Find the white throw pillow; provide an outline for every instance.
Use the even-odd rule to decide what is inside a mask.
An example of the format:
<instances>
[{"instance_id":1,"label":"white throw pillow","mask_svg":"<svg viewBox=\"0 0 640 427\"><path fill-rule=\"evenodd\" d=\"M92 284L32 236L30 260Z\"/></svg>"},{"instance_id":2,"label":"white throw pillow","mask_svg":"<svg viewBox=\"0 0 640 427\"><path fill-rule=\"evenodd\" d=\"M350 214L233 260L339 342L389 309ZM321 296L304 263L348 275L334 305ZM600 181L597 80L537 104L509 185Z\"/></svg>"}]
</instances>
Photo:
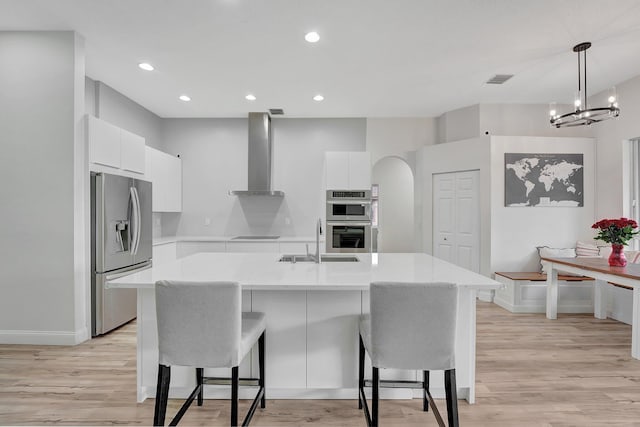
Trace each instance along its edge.
<instances>
[{"instance_id":1,"label":"white throw pillow","mask_svg":"<svg viewBox=\"0 0 640 427\"><path fill-rule=\"evenodd\" d=\"M587 242L577 241L575 251L577 257L599 257L599 249L597 245L593 243Z\"/></svg>"},{"instance_id":2,"label":"white throw pillow","mask_svg":"<svg viewBox=\"0 0 640 427\"><path fill-rule=\"evenodd\" d=\"M546 246L537 247L537 249L540 257L574 258L576 257L576 252L575 248L551 248ZM541 269L541 273L548 274L549 267L549 263L540 259ZM559 270L560 274L576 276L580 276L580 275Z\"/></svg>"}]
</instances>

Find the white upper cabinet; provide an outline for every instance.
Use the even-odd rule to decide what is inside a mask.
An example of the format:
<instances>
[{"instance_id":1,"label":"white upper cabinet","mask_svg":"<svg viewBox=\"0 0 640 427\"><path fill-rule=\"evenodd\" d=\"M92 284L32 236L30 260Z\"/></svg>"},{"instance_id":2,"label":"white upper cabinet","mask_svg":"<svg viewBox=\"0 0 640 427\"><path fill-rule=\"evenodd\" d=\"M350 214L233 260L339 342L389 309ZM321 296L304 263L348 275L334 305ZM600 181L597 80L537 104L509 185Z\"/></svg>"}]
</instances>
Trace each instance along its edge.
<instances>
[{"instance_id":1,"label":"white upper cabinet","mask_svg":"<svg viewBox=\"0 0 640 427\"><path fill-rule=\"evenodd\" d=\"M146 173L146 179L152 182L152 212L182 212L182 166L181 159L150 147L146 147L147 166L150 170Z\"/></svg>"},{"instance_id":2,"label":"white upper cabinet","mask_svg":"<svg viewBox=\"0 0 640 427\"><path fill-rule=\"evenodd\" d=\"M145 138L125 130L121 128L120 132L121 152L121 169L144 174L145 172Z\"/></svg>"},{"instance_id":3,"label":"white upper cabinet","mask_svg":"<svg viewBox=\"0 0 640 427\"><path fill-rule=\"evenodd\" d=\"M347 152L325 152L326 178L326 189L349 189L349 157Z\"/></svg>"},{"instance_id":4,"label":"white upper cabinet","mask_svg":"<svg viewBox=\"0 0 640 427\"><path fill-rule=\"evenodd\" d=\"M88 114L87 132L89 152L90 170L133 176L145 173L145 141L144 137L139 136Z\"/></svg>"},{"instance_id":5,"label":"white upper cabinet","mask_svg":"<svg viewBox=\"0 0 640 427\"><path fill-rule=\"evenodd\" d=\"M370 189L371 185L371 175L370 154L367 152L325 152L325 159L326 189L341 190L363 190Z\"/></svg>"},{"instance_id":6,"label":"white upper cabinet","mask_svg":"<svg viewBox=\"0 0 640 427\"><path fill-rule=\"evenodd\" d=\"M367 152L349 152L349 189L356 190L365 190L371 188L371 163L370 154Z\"/></svg>"},{"instance_id":7,"label":"white upper cabinet","mask_svg":"<svg viewBox=\"0 0 640 427\"><path fill-rule=\"evenodd\" d=\"M88 117L89 159L91 163L108 166L120 169L121 157L120 128L109 123L89 115Z\"/></svg>"}]
</instances>

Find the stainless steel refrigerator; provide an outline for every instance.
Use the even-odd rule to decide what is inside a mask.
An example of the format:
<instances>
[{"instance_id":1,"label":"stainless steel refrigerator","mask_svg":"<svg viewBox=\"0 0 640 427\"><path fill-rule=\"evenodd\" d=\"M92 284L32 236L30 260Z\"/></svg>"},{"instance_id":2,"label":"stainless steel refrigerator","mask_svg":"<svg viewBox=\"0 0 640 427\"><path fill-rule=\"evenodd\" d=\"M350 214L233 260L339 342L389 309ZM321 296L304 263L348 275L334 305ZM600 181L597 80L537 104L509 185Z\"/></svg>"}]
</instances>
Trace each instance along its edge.
<instances>
[{"instance_id":1,"label":"stainless steel refrigerator","mask_svg":"<svg viewBox=\"0 0 640 427\"><path fill-rule=\"evenodd\" d=\"M150 267L152 255L152 203L151 182L103 173L91 173L91 225L92 313L92 336L102 335L136 317L137 306L135 289L105 289L104 285L106 281L127 275Z\"/></svg>"}]
</instances>

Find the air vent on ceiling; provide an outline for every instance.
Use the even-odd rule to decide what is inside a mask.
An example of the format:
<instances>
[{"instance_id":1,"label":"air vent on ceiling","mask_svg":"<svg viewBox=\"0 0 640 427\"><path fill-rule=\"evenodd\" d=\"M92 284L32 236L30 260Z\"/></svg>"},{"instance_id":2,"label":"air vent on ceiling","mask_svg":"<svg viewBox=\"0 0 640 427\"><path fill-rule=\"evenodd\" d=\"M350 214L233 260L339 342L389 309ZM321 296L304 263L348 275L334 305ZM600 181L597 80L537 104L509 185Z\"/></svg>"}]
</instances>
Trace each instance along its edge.
<instances>
[{"instance_id":1,"label":"air vent on ceiling","mask_svg":"<svg viewBox=\"0 0 640 427\"><path fill-rule=\"evenodd\" d=\"M269 109L269 113L272 115L284 115L284 113L283 109L279 108L275 108L273 109Z\"/></svg>"},{"instance_id":2,"label":"air vent on ceiling","mask_svg":"<svg viewBox=\"0 0 640 427\"><path fill-rule=\"evenodd\" d=\"M497 74L490 79L485 83L490 84L502 84L506 82L508 80L513 77L513 75L503 74Z\"/></svg>"}]
</instances>

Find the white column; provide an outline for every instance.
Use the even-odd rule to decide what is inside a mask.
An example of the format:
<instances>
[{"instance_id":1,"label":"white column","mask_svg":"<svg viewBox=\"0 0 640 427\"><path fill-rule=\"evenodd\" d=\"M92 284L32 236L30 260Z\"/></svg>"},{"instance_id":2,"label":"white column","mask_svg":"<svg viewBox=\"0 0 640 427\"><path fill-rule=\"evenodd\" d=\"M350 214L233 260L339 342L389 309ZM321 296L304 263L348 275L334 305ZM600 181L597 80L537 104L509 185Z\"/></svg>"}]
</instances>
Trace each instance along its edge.
<instances>
[{"instance_id":1,"label":"white column","mask_svg":"<svg viewBox=\"0 0 640 427\"><path fill-rule=\"evenodd\" d=\"M596 279L594 285L594 317L600 319L607 319L608 299L608 295L609 295L606 281Z\"/></svg>"},{"instance_id":2,"label":"white column","mask_svg":"<svg viewBox=\"0 0 640 427\"><path fill-rule=\"evenodd\" d=\"M637 359L640 359L640 289L635 285L633 290L632 321L632 345L631 356Z\"/></svg>"},{"instance_id":3,"label":"white column","mask_svg":"<svg viewBox=\"0 0 640 427\"><path fill-rule=\"evenodd\" d=\"M558 272L553 263L549 263L549 272L547 275L547 290L546 313L546 317L549 319L557 319L558 293Z\"/></svg>"}]
</instances>

